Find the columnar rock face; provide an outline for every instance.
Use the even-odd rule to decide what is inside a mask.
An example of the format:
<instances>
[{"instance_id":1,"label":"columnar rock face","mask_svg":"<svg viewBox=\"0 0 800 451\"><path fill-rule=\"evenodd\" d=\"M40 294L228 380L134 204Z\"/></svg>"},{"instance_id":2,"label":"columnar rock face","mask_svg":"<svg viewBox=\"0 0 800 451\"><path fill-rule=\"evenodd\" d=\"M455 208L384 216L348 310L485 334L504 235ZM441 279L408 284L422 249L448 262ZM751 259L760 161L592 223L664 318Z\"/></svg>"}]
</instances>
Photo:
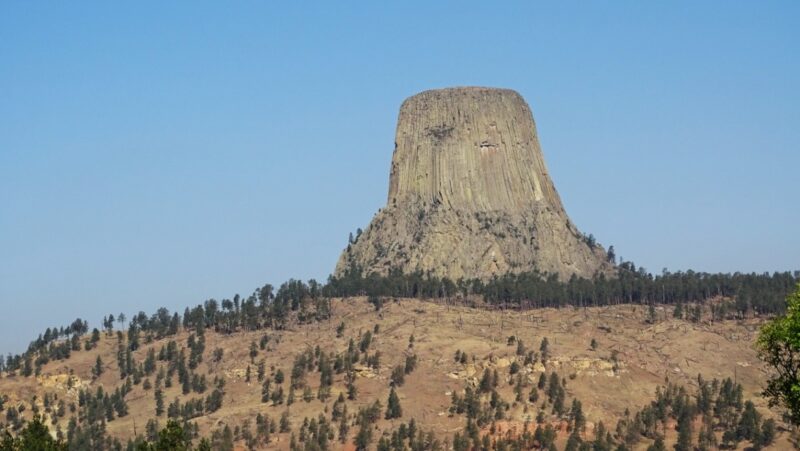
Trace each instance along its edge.
<instances>
[{"instance_id":1,"label":"columnar rock face","mask_svg":"<svg viewBox=\"0 0 800 451\"><path fill-rule=\"evenodd\" d=\"M519 94L512 90L470 87L426 91L409 98L402 104L398 121L387 205L379 211L365 231L342 253L335 274L341 276L346 270L358 268L365 274L372 272L384 274L394 267L406 272L421 271L453 279L488 278L505 273L537 270L567 278L574 274L585 277L611 270L603 249L589 243L570 221L545 167L531 110Z\"/></svg>"}]
</instances>

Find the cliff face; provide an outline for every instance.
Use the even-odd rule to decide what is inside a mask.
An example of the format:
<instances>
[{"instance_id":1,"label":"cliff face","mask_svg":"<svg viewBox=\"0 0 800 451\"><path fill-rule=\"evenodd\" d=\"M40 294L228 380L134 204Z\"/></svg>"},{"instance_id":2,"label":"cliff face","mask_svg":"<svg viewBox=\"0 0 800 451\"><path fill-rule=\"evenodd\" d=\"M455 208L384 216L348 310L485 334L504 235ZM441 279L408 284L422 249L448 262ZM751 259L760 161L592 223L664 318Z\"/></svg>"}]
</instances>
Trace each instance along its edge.
<instances>
[{"instance_id":1,"label":"cliff face","mask_svg":"<svg viewBox=\"0 0 800 451\"><path fill-rule=\"evenodd\" d=\"M363 234L342 253L335 272L340 276L347 268L360 267L365 273L374 272L384 274L394 266L408 272L420 270L456 280L460 278L487 278L505 273L537 270L559 274L563 279L575 274L589 278L598 271L608 272L611 268L605 260L605 252L598 246L590 247L568 218L545 166L530 108L519 94L511 90L482 88L453 88L421 92L403 102L399 115L387 206L378 213Z\"/></svg>"}]
</instances>

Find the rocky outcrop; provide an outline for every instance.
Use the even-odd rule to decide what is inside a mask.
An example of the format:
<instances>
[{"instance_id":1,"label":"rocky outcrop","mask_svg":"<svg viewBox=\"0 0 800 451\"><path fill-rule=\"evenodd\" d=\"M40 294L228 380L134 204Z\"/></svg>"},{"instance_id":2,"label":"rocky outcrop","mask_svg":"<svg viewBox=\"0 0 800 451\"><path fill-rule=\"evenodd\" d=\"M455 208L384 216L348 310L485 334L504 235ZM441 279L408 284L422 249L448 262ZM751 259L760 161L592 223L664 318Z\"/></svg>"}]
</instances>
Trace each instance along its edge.
<instances>
[{"instance_id":1,"label":"rocky outcrop","mask_svg":"<svg viewBox=\"0 0 800 451\"><path fill-rule=\"evenodd\" d=\"M519 94L511 90L470 87L426 91L404 100L399 114L387 205L373 219L369 226L342 254L336 268L336 275L341 275L349 268L359 268L365 273L376 272L384 275L393 267L407 272L422 271L453 279L488 278L508 272L539 271L558 274L563 278L575 275L590 277L597 272L611 270L603 249L589 242L569 220L545 166L531 110Z\"/></svg>"}]
</instances>

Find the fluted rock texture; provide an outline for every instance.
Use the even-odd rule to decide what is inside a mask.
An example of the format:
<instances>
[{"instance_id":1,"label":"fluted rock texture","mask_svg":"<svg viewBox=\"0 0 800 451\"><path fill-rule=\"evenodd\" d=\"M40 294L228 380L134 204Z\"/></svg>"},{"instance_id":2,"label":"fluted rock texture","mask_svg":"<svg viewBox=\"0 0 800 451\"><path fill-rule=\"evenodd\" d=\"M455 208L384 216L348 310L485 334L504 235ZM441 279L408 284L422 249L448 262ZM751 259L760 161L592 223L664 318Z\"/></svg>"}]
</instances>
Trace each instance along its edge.
<instances>
[{"instance_id":1,"label":"fluted rock texture","mask_svg":"<svg viewBox=\"0 0 800 451\"><path fill-rule=\"evenodd\" d=\"M334 274L341 276L349 268L360 268L365 275L373 271L384 275L393 267L412 273L418 270L453 279L486 278L505 273L537 270L567 278L573 274L585 277L612 270L601 247L590 245L569 219L545 167L531 110L519 94L512 90L469 87L426 91L404 100L399 113L387 206L378 212L368 227L341 255Z\"/></svg>"}]
</instances>

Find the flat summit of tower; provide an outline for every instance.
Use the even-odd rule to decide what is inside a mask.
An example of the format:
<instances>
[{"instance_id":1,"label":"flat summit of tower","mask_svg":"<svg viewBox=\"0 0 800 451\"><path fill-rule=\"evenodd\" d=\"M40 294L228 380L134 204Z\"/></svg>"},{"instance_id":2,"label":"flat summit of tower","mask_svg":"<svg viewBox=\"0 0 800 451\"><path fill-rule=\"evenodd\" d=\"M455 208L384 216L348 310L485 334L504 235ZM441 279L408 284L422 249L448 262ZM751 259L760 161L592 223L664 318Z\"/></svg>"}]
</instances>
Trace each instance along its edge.
<instances>
[{"instance_id":1,"label":"flat summit of tower","mask_svg":"<svg viewBox=\"0 0 800 451\"><path fill-rule=\"evenodd\" d=\"M399 113L386 207L377 214L367 228L342 254L336 268L337 276L350 269L382 274L396 268L406 273L420 271L452 279L487 278L509 272L539 271L559 274L563 279L572 275L590 277L599 271L610 270L603 249L585 238L570 221L546 168L531 110L521 95L513 90L481 87L457 87L425 91L410 97L403 102Z\"/></svg>"}]
</instances>

